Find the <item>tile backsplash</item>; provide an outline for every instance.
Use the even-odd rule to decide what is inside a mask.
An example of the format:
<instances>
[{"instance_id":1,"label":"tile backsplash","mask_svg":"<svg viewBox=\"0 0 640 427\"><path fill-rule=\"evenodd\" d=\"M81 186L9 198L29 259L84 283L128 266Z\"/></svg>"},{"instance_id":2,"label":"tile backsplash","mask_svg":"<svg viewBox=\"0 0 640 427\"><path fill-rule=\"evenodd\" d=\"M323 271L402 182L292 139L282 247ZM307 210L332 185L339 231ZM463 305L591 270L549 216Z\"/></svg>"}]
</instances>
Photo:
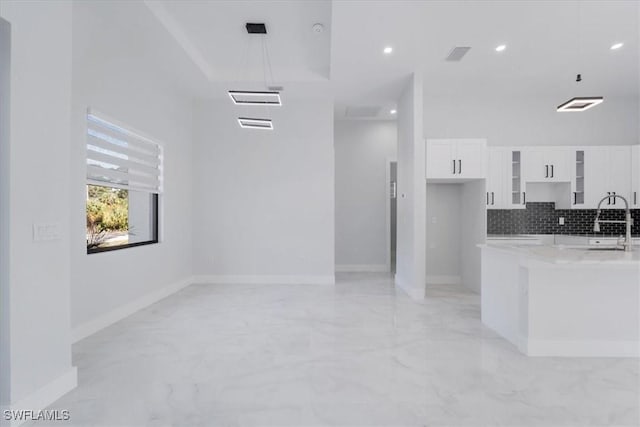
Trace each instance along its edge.
<instances>
[{"instance_id":1,"label":"tile backsplash","mask_svg":"<svg viewBox=\"0 0 640 427\"><path fill-rule=\"evenodd\" d=\"M555 203L530 202L526 204L526 209L514 210L487 210L487 234L571 234L580 235L589 234L612 235L625 235L625 224L601 224L601 233L593 233L593 227L596 214L596 209L590 210L583 209L577 210L555 210ZM602 210L601 219L614 220L624 220L624 210L619 208L614 210ZM640 209L632 209L632 215L635 224L632 228L632 234L636 235L640 234ZM559 225L559 217L564 217L566 225Z\"/></svg>"}]
</instances>

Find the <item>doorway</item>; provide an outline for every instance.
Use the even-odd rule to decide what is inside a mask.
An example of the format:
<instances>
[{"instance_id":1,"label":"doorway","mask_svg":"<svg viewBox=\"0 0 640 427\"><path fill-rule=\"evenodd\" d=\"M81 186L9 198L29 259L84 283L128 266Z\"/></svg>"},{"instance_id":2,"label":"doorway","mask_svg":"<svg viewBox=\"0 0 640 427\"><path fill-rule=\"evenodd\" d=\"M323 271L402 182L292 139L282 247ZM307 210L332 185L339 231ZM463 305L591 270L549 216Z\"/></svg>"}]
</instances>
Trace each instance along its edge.
<instances>
[{"instance_id":1,"label":"doorway","mask_svg":"<svg viewBox=\"0 0 640 427\"><path fill-rule=\"evenodd\" d=\"M396 270L396 259L397 237L397 161L390 161L388 166L389 168L389 233L389 247L390 273L395 276Z\"/></svg>"}]
</instances>

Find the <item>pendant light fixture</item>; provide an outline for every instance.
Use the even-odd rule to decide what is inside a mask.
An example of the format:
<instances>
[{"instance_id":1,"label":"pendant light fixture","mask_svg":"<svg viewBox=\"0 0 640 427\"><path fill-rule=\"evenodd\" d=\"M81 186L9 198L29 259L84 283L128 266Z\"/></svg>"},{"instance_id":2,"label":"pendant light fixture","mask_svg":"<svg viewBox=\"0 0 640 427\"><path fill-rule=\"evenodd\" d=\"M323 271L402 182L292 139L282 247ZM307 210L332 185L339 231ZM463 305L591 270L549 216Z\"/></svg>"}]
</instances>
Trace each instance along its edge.
<instances>
[{"instance_id":1,"label":"pendant light fixture","mask_svg":"<svg viewBox=\"0 0 640 427\"><path fill-rule=\"evenodd\" d=\"M557 112L579 112L588 110L602 103L604 99L602 96L588 96L586 97L574 97L563 103L557 106ZM582 9L581 6L582 2L578 0L578 28L577 32L578 42L578 61L581 65L582 59L582 49L581 26L581 13ZM582 82L582 74L578 73L575 80L578 84Z\"/></svg>"},{"instance_id":2,"label":"pendant light fixture","mask_svg":"<svg viewBox=\"0 0 640 427\"><path fill-rule=\"evenodd\" d=\"M246 23L245 27L249 35L257 35L261 37L262 63L265 90L260 91L248 90L229 90L228 95L234 104L240 106L262 106L266 107L275 106L281 106L282 103L279 90L272 90L273 86L269 86L267 80L267 67L271 81L273 83L273 74L266 39L267 29L265 23ZM273 123L271 119L262 117L257 117L257 114L252 114L244 117L238 117L237 121L241 128L273 130ZM247 45L247 54L248 56L249 45Z\"/></svg>"}]
</instances>

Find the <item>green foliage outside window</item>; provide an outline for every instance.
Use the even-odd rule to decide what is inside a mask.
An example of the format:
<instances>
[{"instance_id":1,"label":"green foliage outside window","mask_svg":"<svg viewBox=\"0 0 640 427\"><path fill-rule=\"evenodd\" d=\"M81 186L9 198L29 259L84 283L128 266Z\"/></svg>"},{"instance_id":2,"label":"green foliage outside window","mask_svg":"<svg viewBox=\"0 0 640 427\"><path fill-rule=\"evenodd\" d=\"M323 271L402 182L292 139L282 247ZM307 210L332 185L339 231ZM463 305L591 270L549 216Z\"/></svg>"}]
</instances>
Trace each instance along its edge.
<instances>
[{"instance_id":1,"label":"green foliage outside window","mask_svg":"<svg viewBox=\"0 0 640 427\"><path fill-rule=\"evenodd\" d=\"M88 196L86 206L87 248L92 248L100 246L113 233L128 231L128 191L120 189L99 186L87 185Z\"/></svg>"}]
</instances>

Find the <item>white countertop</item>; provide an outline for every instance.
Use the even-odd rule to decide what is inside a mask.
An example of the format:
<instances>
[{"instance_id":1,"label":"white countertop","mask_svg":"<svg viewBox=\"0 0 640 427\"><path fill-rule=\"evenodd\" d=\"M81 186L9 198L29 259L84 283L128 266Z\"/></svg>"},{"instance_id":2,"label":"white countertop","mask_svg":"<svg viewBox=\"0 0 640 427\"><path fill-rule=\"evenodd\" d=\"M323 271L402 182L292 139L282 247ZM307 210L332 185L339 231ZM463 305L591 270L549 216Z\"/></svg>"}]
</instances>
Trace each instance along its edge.
<instances>
[{"instance_id":1,"label":"white countertop","mask_svg":"<svg viewBox=\"0 0 640 427\"><path fill-rule=\"evenodd\" d=\"M640 248L635 248L630 252L625 252L621 250L610 250L579 248L560 245L535 245L527 244L490 243L478 246L484 249L490 249L509 252L515 254L528 258L555 264L619 264L636 265L640 266Z\"/></svg>"}]
</instances>

